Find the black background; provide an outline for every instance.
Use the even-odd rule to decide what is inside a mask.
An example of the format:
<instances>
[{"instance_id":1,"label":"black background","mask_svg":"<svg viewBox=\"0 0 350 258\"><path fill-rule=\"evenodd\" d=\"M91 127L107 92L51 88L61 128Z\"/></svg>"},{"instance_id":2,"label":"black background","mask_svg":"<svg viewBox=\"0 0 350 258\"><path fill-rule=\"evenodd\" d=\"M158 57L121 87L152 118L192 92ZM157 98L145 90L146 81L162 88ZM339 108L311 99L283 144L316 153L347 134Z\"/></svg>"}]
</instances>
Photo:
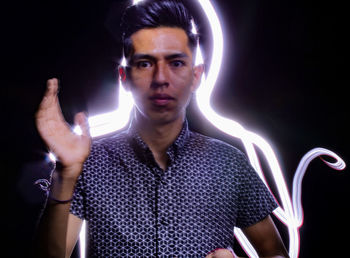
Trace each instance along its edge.
<instances>
[{"instance_id":1,"label":"black background","mask_svg":"<svg viewBox=\"0 0 350 258\"><path fill-rule=\"evenodd\" d=\"M345 161L349 163L348 138L348 55L346 37L348 29L344 5L338 3L307 1L284 1L270 0L230 1L216 0L214 4L220 16L225 35L225 48L223 66L212 99L213 106L218 113L238 121L248 129L264 136L277 152L290 192L295 169L303 155L313 147L326 147L338 153ZM43 93L47 78L59 77L61 85L60 99L63 111L69 123L76 112L86 110L92 115L110 111L117 105L117 67L120 55L120 43L118 37L118 24L121 11L128 1L52 1L48 2L14 1L10 4L2 4L1 39L2 64L1 101L1 147L1 186L4 205L2 211L1 227L5 240L4 257L27 257L43 198L42 193L32 185L34 180L47 175L49 168L45 158L46 150L35 130L34 115ZM330 256L335 257L343 256L347 249L349 222L347 213L350 171L333 171L318 159L312 162L303 181L303 200L305 219L300 231L301 241L300 257ZM191 126L200 131L231 142L241 147L239 141L223 135L206 122L192 103L189 114ZM202 22L203 44L209 54L210 39L206 34L205 22ZM285 228L279 225L283 238L288 242Z\"/></svg>"}]
</instances>

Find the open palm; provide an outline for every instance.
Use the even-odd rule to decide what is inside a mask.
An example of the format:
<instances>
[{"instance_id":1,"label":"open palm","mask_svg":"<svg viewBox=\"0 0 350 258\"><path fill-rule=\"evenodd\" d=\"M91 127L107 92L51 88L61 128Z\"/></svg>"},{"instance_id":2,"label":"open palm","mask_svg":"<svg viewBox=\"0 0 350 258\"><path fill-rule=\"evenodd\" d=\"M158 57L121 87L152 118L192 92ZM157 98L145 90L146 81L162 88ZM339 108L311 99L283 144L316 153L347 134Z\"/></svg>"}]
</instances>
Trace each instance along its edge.
<instances>
[{"instance_id":1,"label":"open palm","mask_svg":"<svg viewBox=\"0 0 350 258\"><path fill-rule=\"evenodd\" d=\"M47 88L44 96L36 115L36 124L40 135L50 150L54 153L61 163L64 168L75 168L74 171L79 170L75 176L78 176L84 162L88 156L90 151L91 141L87 120L84 113L79 113L75 115L75 124L80 126L82 130L82 134L80 135L75 134L65 120L62 113L57 95L58 91L58 79L51 79L47 81Z\"/></svg>"}]
</instances>

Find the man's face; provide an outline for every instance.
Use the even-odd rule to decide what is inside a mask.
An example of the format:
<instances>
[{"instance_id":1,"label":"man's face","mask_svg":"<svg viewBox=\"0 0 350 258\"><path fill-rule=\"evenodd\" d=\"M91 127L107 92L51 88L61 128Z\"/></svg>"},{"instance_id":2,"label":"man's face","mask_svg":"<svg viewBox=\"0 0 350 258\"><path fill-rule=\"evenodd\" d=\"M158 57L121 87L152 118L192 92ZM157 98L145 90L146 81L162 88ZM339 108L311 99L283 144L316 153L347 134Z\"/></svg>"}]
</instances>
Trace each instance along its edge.
<instances>
[{"instance_id":1,"label":"man's face","mask_svg":"<svg viewBox=\"0 0 350 258\"><path fill-rule=\"evenodd\" d=\"M193 64L192 52L188 43L188 38L184 30L178 28L160 27L161 28L143 29L138 31L131 36L133 46L133 50L129 60L130 69L128 72L128 77L127 86L132 92L137 110L137 115L141 115L142 119L146 119L158 124L168 123L179 119L183 120L185 115L185 109L190 99L191 93L195 90L199 83L202 72L202 66L194 67Z\"/></svg>"}]
</instances>

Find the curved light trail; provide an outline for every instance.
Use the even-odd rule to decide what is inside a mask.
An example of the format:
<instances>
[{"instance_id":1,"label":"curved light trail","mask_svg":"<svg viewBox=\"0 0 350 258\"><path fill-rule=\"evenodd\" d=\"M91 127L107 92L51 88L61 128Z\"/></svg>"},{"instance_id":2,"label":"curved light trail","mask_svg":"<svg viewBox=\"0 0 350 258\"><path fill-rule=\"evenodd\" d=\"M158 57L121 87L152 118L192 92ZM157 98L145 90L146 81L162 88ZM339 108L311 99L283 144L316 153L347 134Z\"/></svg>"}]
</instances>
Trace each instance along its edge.
<instances>
[{"instance_id":1,"label":"curved light trail","mask_svg":"<svg viewBox=\"0 0 350 258\"><path fill-rule=\"evenodd\" d=\"M302 179L310 162L317 157L326 155L333 158L336 161L332 162L323 161L330 167L337 170L341 170L345 168L345 162L335 153L329 150L322 148L315 148L304 155L295 173L291 199L282 171L275 153L270 144L260 136L246 129L236 121L221 116L214 111L210 103L211 94L214 88L221 66L223 54L224 39L219 19L214 8L209 0L197 0L200 5L210 24L211 31L213 42L212 59L209 68L208 73L202 77L201 85L196 93L196 99L199 109L206 119L221 131L233 137L239 138L242 142L250 162L264 182L269 187L260 164L256 148L260 149L268 164L273 179L277 189L277 194L280 201L279 207L274 211L274 215L288 227L289 243L289 253L290 257L294 258L298 257L300 246L300 242L299 229L303 222L303 212L301 200L302 186ZM91 136L95 137L107 134L118 130L122 128L128 123L133 105L133 99L130 93L124 90L124 87L119 86L119 106L117 110L88 118ZM239 228L235 228L234 233L239 242L249 257L258 257L255 250L243 233ZM85 222L80 235L81 249L81 257L85 257ZM196 62L198 63L203 61L203 60L198 42ZM75 128L74 131L79 132L79 128ZM135 4L143 0L134 1ZM125 59L123 59L121 64L125 63ZM119 82L122 85L121 79Z\"/></svg>"}]
</instances>

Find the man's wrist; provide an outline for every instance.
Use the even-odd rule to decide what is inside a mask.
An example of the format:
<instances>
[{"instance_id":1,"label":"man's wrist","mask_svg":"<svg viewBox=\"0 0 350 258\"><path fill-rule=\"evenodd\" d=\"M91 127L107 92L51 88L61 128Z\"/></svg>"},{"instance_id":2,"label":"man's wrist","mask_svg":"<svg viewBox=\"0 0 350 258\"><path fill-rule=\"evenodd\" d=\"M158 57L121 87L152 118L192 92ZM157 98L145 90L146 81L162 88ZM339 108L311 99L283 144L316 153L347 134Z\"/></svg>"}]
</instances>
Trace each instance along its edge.
<instances>
[{"instance_id":1,"label":"man's wrist","mask_svg":"<svg viewBox=\"0 0 350 258\"><path fill-rule=\"evenodd\" d=\"M55 165L55 169L53 175L52 174L53 178L55 175L56 179L67 181L77 181L78 178L83 168L83 164L78 163L76 164L69 165L65 165L58 161L56 161Z\"/></svg>"},{"instance_id":2,"label":"man's wrist","mask_svg":"<svg viewBox=\"0 0 350 258\"><path fill-rule=\"evenodd\" d=\"M49 200L53 201L55 203L69 203L72 199L76 182L77 182L78 177L76 176L70 176L70 172L68 174L65 167L64 170L59 171L55 170L52 175L50 189L48 195Z\"/></svg>"}]
</instances>

